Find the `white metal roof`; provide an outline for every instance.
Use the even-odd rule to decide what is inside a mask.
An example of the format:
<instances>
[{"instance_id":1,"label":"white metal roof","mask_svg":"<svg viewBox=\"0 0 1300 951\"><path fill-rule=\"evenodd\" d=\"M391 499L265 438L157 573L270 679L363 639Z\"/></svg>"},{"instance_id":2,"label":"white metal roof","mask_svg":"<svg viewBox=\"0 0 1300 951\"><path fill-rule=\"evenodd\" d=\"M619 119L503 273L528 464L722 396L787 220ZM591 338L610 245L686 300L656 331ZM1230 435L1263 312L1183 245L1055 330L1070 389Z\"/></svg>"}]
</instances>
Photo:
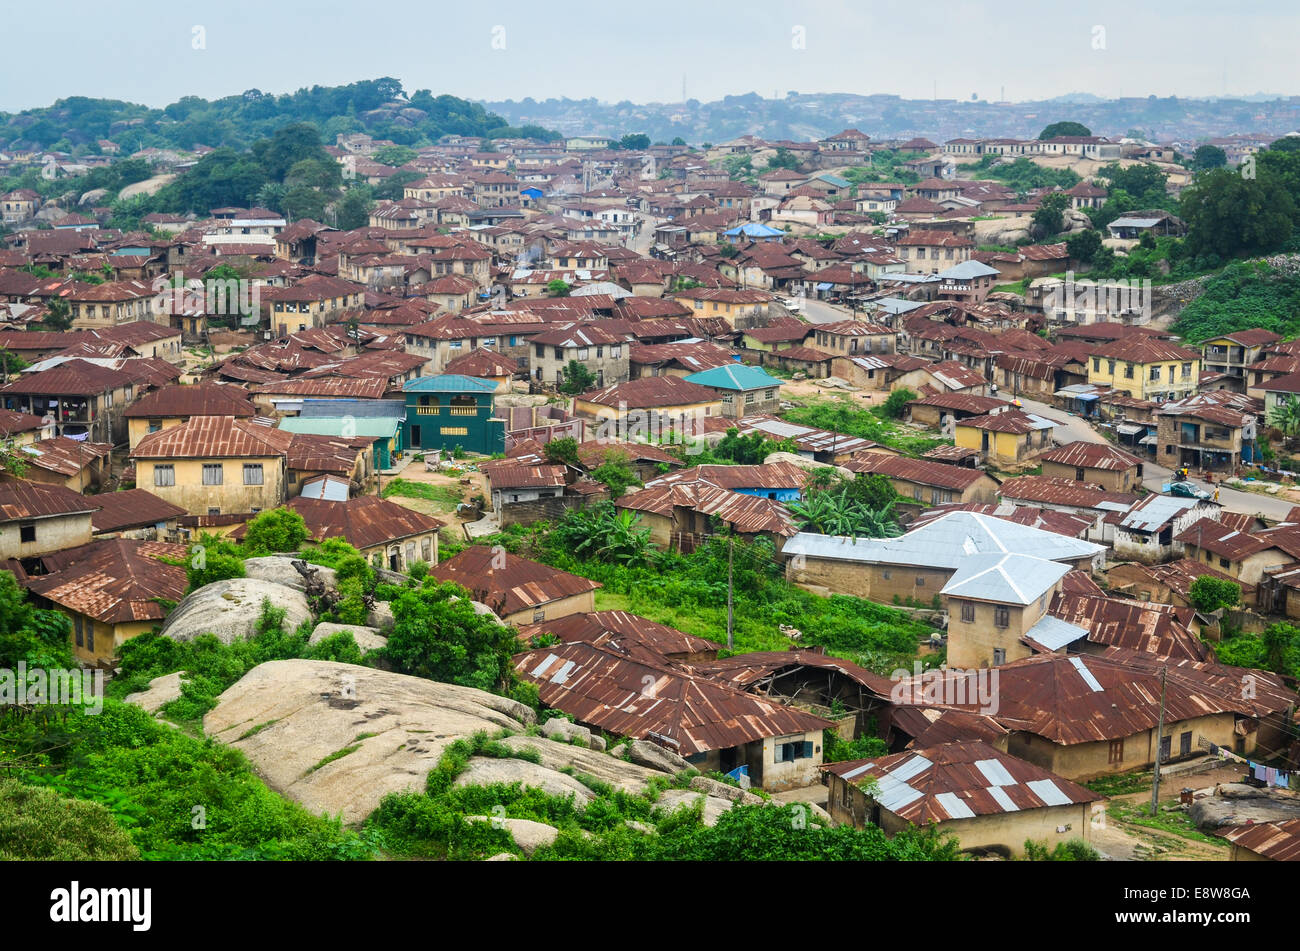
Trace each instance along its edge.
<instances>
[{"instance_id":1,"label":"white metal roof","mask_svg":"<svg viewBox=\"0 0 1300 951\"><path fill-rule=\"evenodd\" d=\"M1013 553L1053 561L1069 561L1093 557L1105 549L1101 545L979 513L959 511L945 514L895 539L853 539L802 532L792 537L783 548L783 553L843 561L870 562L956 569L972 554Z\"/></svg>"},{"instance_id":2,"label":"white metal roof","mask_svg":"<svg viewBox=\"0 0 1300 951\"><path fill-rule=\"evenodd\" d=\"M1030 604L1052 589L1060 578L1070 570L1068 565L1040 558L1011 553L974 554L966 557L940 593L946 595L1022 605Z\"/></svg>"},{"instance_id":3,"label":"white metal roof","mask_svg":"<svg viewBox=\"0 0 1300 951\"><path fill-rule=\"evenodd\" d=\"M1046 647L1050 650L1055 651L1088 635L1088 630L1050 615L1045 615L1026 631L1025 636Z\"/></svg>"}]
</instances>

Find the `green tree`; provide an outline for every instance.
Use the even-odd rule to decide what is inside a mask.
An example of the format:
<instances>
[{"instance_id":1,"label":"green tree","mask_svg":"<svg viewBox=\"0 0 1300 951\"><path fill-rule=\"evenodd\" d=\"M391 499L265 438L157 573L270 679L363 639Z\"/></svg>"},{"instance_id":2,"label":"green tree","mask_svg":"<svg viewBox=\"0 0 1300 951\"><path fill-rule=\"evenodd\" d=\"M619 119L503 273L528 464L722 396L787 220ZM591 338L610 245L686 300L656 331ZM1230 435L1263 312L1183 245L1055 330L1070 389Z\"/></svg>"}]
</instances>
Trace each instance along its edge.
<instances>
[{"instance_id":1,"label":"green tree","mask_svg":"<svg viewBox=\"0 0 1300 951\"><path fill-rule=\"evenodd\" d=\"M1193 582L1189 590L1189 599L1193 607L1200 611L1208 613L1224 607L1233 607L1241 602L1241 587L1237 582L1208 575L1202 575Z\"/></svg>"},{"instance_id":2,"label":"green tree","mask_svg":"<svg viewBox=\"0 0 1300 951\"><path fill-rule=\"evenodd\" d=\"M687 144L684 139L680 136L675 136L672 140L670 144L674 146L684 146Z\"/></svg>"},{"instance_id":3,"label":"green tree","mask_svg":"<svg viewBox=\"0 0 1300 951\"><path fill-rule=\"evenodd\" d=\"M424 586L415 590L404 590L391 602L394 624L382 653L398 672L487 691L502 691L514 682L511 658L517 645L514 630L474 611L468 591L452 584L431 584L427 578Z\"/></svg>"},{"instance_id":4,"label":"green tree","mask_svg":"<svg viewBox=\"0 0 1300 951\"><path fill-rule=\"evenodd\" d=\"M1300 429L1300 399L1294 394L1290 394L1285 401L1278 402L1269 413L1268 420L1270 424L1280 430L1286 435L1295 435Z\"/></svg>"},{"instance_id":5,"label":"green tree","mask_svg":"<svg viewBox=\"0 0 1300 951\"><path fill-rule=\"evenodd\" d=\"M649 136L643 133L636 133L634 134L625 134L621 139L619 144L621 149L636 151L643 151L649 149L651 142Z\"/></svg>"},{"instance_id":6,"label":"green tree","mask_svg":"<svg viewBox=\"0 0 1300 951\"><path fill-rule=\"evenodd\" d=\"M276 508L259 513L248 522L243 542L246 552L251 555L298 552L309 536L308 529L302 516L297 512L287 508Z\"/></svg>"},{"instance_id":7,"label":"green tree","mask_svg":"<svg viewBox=\"0 0 1300 951\"><path fill-rule=\"evenodd\" d=\"M563 464L573 466L579 466L578 445L577 440L572 437L561 437L547 442L543 449L544 456L548 462L555 464Z\"/></svg>"},{"instance_id":8,"label":"green tree","mask_svg":"<svg viewBox=\"0 0 1300 951\"><path fill-rule=\"evenodd\" d=\"M1180 205L1188 231L1186 242L1188 251L1194 256L1213 256L1221 259L1243 254L1266 253L1280 248L1292 235L1297 209L1295 201L1273 174L1261 169L1255 179L1248 179L1228 169L1214 169L1200 174L1183 194Z\"/></svg>"},{"instance_id":9,"label":"green tree","mask_svg":"<svg viewBox=\"0 0 1300 951\"><path fill-rule=\"evenodd\" d=\"M342 230L351 230L368 226L370 213L374 205L370 188L364 185L355 185L346 191L334 206L336 227Z\"/></svg>"},{"instance_id":10,"label":"green tree","mask_svg":"<svg viewBox=\"0 0 1300 951\"><path fill-rule=\"evenodd\" d=\"M1085 264L1093 264L1103 246L1101 234L1096 229L1087 229L1068 236L1066 241L1067 249L1070 259Z\"/></svg>"},{"instance_id":11,"label":"green tree","mask_svg":"<svg viewBox=\"0 0 1300 951\"><path fill-rule=\"evenodd\" d=\"M1195 150L1190 167L1193 171L1198 171L1216 168L1221 168L1227 165L1227 155L1223 149L1213 145L1206 144L1200 146Z\"/></svg>"},{"instance_id":12,"label":"green tree","mask_svg":"<svg viewBox=\"0 0 1300 951\"><path fill-rule=\"evenodd\" d=\"M69 637L71 625L66 616L58 611L40 609L27 600L26 593L10 571L0 571L0 669L14 669L21 660L33 667L68 668L74 666Z\"/></svg>"},{"instance_id":13,"label":"green tree","mask_svg":"<svg viewBox=\"0 0 1300 951\"><path fill-rule=\"evenodd\" d=\"M417 150L401 145L390 145L375 149L371 157L376 162L394 167L399 167L415 159L418 155Z\"/></svg>"},{"instance_id":14,"label":"green tree","mask_svg":"<svg viewBox=\"0 0 1300 951\"><path fill-rule=\"evenodd\" d=\"M1038 140L1046 140L1060 136L1092 136L1091 130L1083 124L1072 121L1059 121L1050 124L1043 129L1038 136Z\"/></svg>"},{"instance_id":15,"label":"green tree","mask_svg":"<svg viewBox=\"0 0 1300 951\"><path fill-rule=\"evenodd\" d=\"M41 319L41 326L45 329L57 332L64 332L71 329L74 320L70 305L60 297L52 297L47 301L45 314Z\"/></svg>"},{"instance_id":16,"label":"green tree","mask_svg":"<svg viewBox=\"0 0 1300 951\"><path fill-rule=\"evenodd\" d=\"M1062 192L1053 192L1043 198L1032 216L1034 236L1043 239L1060 233L1064 226L1064 213L1070 204L1069 196Z\"/></svg>"},{"instance_id":17,"label":"green tree","mask_svg":"<svg viewBox=\"0 0 1300 951\"><path fill-rule=\"evenodd\" d=\"M902 387L892 391L884 403L882 409L885 415L893 419L898 419L902 417L909 402L918 398L918 394L906 387Z\"/></svg>"},{"instance_id":18,"label":"green tree","mask_svg":"<svg viewBox=\"0 0 1300 951\"><path fill-rule=\"evenodd\" d=\"M1294 135L1288 135L1275 140L1269 147L1267 151L1276 152L1300 152L1300 136Z\"/></svg>"},{"instance_id":19,"label":"green tree","mask_svg":"<svg viewBox=\"0 0 1300 951\"><path fill-rule=\"evenodd\" d=\"M590 471L590 477L608 487L612 499L620 498L629 487L638 483L637 475L624 455L607 451L604 463Z\"/></svg>"},{"instance_id":20,"label":"green tree","mask_svg":"<svg viewBox=\"0 0 1300 951\"><path fill-rule=\"evenodd\" d=\"M576 360L570 360L562 372L562 380L558 387L559 392L568 395L577 395L588 391L595 387L596 375L582 363Z\"/></svg>"},{"instance_id":21,"label":"green tree","mask_svg":"<svg viewBox=\"0 0 1300 951\"><path fill-rule=\"evenodd\" d=\"M547 283L546 287L548 294L552 297L568 297L572 287L562 279L557 278Z\"/></svg>"}]
</instances>

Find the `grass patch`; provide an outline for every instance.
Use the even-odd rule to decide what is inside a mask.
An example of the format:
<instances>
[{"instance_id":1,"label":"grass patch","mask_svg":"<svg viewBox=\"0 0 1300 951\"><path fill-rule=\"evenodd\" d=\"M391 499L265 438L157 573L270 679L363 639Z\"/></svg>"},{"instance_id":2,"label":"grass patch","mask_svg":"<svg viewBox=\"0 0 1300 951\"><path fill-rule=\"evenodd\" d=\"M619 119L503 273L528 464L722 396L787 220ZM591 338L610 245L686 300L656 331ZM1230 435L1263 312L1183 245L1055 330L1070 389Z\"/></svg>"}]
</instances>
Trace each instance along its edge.
<instances>
[{"instance_id":1,"label":"grass patch","mask_svg":"<svg viewBox=\"0 0 1300 951\"><path fill-rule=\"evenodd\" d=\"M254 736L266 728L279 721L276 719L272 719L256 725L245 732L238 737L236 742L244 740Z\"/></svg>"},{"instance_id":2,"label":"grass patch","mask_svg":"<svg viewBox=\"0 0 1300 951\"><path fill-rule=\"evenodd\" d=\"M1153 779L1151 770L1147 770L1138 772L1101 776L1081 784L1098 794L1110 797L1135 793L1150 790Z\"/></svg>"},{"instance_id":3,"label":"grass patch","mask_svg":"<svg viewBox=\"0 0 1300 951\"><path fill-rule=\"evenodd\" d=\"M1197 829L1188 812L1180 809L1165 812L1164 807L1171 804L1176 804L1177 800L1171 799L1162 802L1155 816L1149 815L1149 803L1135 804L1124 802L1111 802L1107 808L1108 818L1122 823L1167 833L1186 839L1220 847L1227 851L1228 845L1223 839L1209 835Z\"/></svg>"},{"instance_id":4,"label":"grass patch","mask_svg":"<svg viewBox=\"0 0 1300 951\"><path fill-rule=\"evenodd\" d=\"M460 489L445 485L436 485L411 481L398 477L389 482L382 491L382 497L387 499L395 496L425 500L451 510L463 501Z\"/></svg>"},{"instance_id":5,"label":"grass patch","mask_svg":"<svg viewBox=\"0 0 1300 951\"><path fill-rule=\"evenodd\" d=\"M333 762L346 756L360 748L360 744L356 743L330 754L322 759L307 770L308 775Z\"/></svg>"}]
</instances>

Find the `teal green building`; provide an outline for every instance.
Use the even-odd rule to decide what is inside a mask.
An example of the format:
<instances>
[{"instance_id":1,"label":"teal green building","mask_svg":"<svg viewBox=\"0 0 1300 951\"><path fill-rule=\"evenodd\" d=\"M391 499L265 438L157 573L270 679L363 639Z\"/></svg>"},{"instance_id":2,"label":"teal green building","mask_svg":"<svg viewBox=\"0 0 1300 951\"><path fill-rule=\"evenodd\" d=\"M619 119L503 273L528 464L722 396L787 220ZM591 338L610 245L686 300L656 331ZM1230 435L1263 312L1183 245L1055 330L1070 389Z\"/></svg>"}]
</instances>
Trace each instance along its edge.
<instances>
[{"instance_id":1,"label":"teal green building","mask_svg":"<svg viewBox=\"0 0 1300 951\"><path fill-rule=\"evenodd\" d=\"M441 449L449 451L459 447L465 451L487 455L505 452L505 421L495 417L494 397L497 385L495 381L451 374L420 377L403 384L406 414L401 443L411 452Z\"/></svg>"}]
</instances>

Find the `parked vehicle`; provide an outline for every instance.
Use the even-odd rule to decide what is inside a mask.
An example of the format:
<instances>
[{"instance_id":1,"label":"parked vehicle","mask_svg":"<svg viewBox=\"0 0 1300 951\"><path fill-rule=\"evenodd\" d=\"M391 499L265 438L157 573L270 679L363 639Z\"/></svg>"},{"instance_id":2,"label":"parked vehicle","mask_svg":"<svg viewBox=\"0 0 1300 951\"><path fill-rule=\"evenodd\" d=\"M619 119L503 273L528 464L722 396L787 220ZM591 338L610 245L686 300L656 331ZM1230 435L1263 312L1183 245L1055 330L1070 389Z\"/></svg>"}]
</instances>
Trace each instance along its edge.
<instances>
[{"instance_id":1,"label":"parked vehicle","mask_svg":"<svg viewBox=\"0 0 1300 951\"><path fill-rule=\"evenodd\" d=\"M1211 494L1189 482L1180 482L1167 483L1162 486L1162 492L1175 497L1195 498L1207 500L1211 498Z\"/></svg>"}]
</instances>

